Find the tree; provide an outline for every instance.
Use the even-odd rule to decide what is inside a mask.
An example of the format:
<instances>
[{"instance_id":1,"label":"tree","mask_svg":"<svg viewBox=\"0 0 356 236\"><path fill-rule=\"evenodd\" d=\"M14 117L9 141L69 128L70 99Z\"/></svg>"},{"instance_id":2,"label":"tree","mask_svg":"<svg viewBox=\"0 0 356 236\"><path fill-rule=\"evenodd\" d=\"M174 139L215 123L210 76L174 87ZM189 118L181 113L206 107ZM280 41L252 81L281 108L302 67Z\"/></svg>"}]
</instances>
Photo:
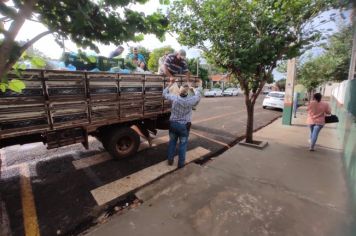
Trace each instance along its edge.
<instances>
[{"instance_id":1,"label":"tree","mask_svg":"<svg viewBox=\"0 0 356 236\"><path fill-rule=\"evenodd\" d=\"M334 61L329 57L325 57L325 54L324 56L320 56L315 58L311 58L301 65L299 69L297 71L297 79L300 83L304 85L307 90L309 94L317 87L324 82L329 81L329 78L327 78L327 75L330 74L333 69L334 65L333 67Z\"/></svg>"},{"instance_id":2,"label":"tree","mask_svg":"<svg viewBox=\"0 0 356 236\"><path fill-rule=\"evenodd\" d=\"M234 88L238 86L239 85L239 81L237 79L234 75L230 75L230 77L229 82L226 83L226 87L234 87Z\"/></svg>"},{"instance_id":3,"label":"tree","mask_svg":"<svg viewBox=\"0 0 356 236\"><path fill-rule=\"evenodd\" d=\"M197 64L199 59L197 58L195 59L187 59L188 68L192 75L197 75ZM202 80L205 84L209 81L208 74L208 70L204 68L199 64L198 65L199 71L198 75Z\"/></svg>"},{"instance_id":4,"label":"tree","mask_svg":"<svg viewBox=\"0 0 356 236\"><path fill-rule=\"evenodd\" d=\"M351 59L352 43L352 27L344 27L338 32L333 34L328 40L328 41L324 47L325 51L322 55L315 57L309 56L304 63L300 63L297 73L297 78L300 83L304 85L307 89L309 94L317 87L323 83L331 81L340 81L348 79L348 72L349 64Z\"/></svg>"},{"instance_id":5,"label":"tree","mask_svg":"<svg viewBox=\"0 0 356 236\"><path fill-rule=\"evenodd\" d=\"M44 36L50 34L54 34L59 44L63 38L70 39L79 46L86 48L87 46L97 51L96 41L105 44L113 43L118 44L131 40L137 41L142 39L142 34L153 33L159 37L163 37L165 31L168 24L167 18L159 12L146 16L142 13L131 10L125 7L129 4L136 3L144 3L149 0L134 0L130 1L124 0L103 0L99 1L89 0L60 0L56 1L50 0L15 0L11 1L0 1L0 21L6 21L10 22L10 27L6 29L0 27L0 37L4 37L0 44L0 78L3 86L7 85L6 75L27 48ZM15 39L25 20L39 21L47 27L48 31L43 32L27 42L23 45L18 44Z\"/></svg>"},{"instance_id":6,"label":"tree","mask_svg":"<svg viewBox=\"0 0 356 236\"><path fill-rule=\"evenodd\" d=\"M159 58L163 56L165 53L166 52L173 53L174 51L174 49L170 46L163 46L165 47L158 48L153 50L148 61L148 65L147 65L149 70L152 71L158 71L158 64Z\"/></svg>"},{"instance_id":7,"label":"tree","mask_svg":"<svg viewBox=\"0 0 356 236\"><path fill-rule=\"evenodd\" d=\"M340 31L335 33L329 38L328 43L324 46L325 52L324 56L324 60L329 61L331 67L326 71L321 72L329 72L325 74L326 80L333 81L340 81L348 79L348 73L351 56L352 49L353 31L351 26L347 26L340 29Z\"/></svg>"},{"instance_id":8,"label":"tree","mask_svg":"<svg viewBox=\"0 0 356 236\"><path fill-rule=\"evenodd\" d=\"M247 0L182 0L174 2L170 14L171 28L178 33L180 42L189 46L198 46L220 67L224 68L238 78L241 88L244 92L248 118L246 130L246 142L253 143L253 123L255 102L267 80L272 77L272 72L279 60L292 58L301 54L304 48L319 37L319 31L308 29L308 25L319 12L330 7L334 0Z\"/></svg>"},{"instance_id":9,"label":"tree","mask_svg":"<svg viewBox=\"0 0 356 236\"><path fill-rule=\"evenodd\" d=\"M280 91L285 91L286 81L286 79L281 79L277 81L276 84L276 85Z\"/></svg>"}]
</instances>

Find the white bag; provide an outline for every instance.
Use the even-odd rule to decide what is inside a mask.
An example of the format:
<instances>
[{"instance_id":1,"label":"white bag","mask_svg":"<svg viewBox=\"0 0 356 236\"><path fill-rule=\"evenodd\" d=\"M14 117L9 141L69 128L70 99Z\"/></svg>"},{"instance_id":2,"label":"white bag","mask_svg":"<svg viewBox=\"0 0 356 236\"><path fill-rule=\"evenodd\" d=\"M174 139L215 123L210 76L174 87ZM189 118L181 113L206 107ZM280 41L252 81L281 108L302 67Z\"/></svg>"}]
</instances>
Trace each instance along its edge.
<instances>
[{"instance_id":1,"label":"white bag","mask_svg":"<svg viewBox=\"0 0 356 236\"><path fill-rule=\"evenodd\" d=\"M177 83L176 82L174 83L173 84L169 89L169 93L175 95L177 95L178 97L179 93L179 88Z\"/></svg>"}]
</instances>

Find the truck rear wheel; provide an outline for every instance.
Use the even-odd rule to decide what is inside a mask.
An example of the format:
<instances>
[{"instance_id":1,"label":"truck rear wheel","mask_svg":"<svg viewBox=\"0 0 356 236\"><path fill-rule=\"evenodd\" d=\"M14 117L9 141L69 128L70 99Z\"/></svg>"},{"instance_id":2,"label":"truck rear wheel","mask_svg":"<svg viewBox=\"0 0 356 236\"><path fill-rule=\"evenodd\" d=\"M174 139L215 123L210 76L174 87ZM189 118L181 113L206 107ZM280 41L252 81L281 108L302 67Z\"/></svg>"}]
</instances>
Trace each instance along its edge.
<instances>
[{"instance_id":1,"label":"truck rear wheel","mask_svg":"<svg viewBox=\"0 0 356 236\"><path fill-rule=\"evenodd\" d=\"M103 140L103 145L108 152L114 157L120 159L125 158L131 156L136 153L139 147L140 143L140 137L135 131L128 127L120 127L122 128L117 128L109 132Z\"/></svg>"}]
</instances>

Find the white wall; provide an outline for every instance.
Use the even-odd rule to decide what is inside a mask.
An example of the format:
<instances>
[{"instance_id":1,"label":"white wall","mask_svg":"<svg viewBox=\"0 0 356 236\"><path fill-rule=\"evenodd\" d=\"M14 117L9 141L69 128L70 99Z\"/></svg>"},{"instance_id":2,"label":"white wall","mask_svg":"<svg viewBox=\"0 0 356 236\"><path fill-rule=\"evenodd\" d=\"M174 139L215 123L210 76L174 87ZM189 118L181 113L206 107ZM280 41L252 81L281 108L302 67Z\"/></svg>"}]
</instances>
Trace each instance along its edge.
<instances>
[{"instance_id":1,"label":"white wall","mask_svg":"<svg viewBox=\"0 0 356 236\"><path fill-rule=\"evenodd\" d=\"M333 88L331 93L334 98L341 104L343 105L344 103L346 91L348 81L346 80L340 83L339 84L339 85Z\"/></svg>"}]
</instances>

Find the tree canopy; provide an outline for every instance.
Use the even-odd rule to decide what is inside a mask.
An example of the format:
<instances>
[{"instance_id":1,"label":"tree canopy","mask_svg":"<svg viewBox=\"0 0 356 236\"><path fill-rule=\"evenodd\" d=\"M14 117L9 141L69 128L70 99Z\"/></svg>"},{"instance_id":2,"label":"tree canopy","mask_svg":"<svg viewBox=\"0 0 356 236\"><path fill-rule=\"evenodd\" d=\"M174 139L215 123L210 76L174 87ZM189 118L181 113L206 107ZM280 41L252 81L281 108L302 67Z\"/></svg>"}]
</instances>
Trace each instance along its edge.
<instances>
[{"instance_id":1,"label":"tree canopy","mask_svg":"<svg viewBox=\"0 0 356 236\"><path fill-rule=\"evenodd\" d=\"M206 68L202 67L203 66L196 61L200 59L198 58L194 58L196 59L187 59L187 62L189 70L192 74L193 75L197 75L197 63L198 65L198 70L199 68L198 75L201 79L202 79L204 84L207 84L208 79L209 81L208 74L208 70Z\"/></svg>"},{"instance_id":2,"label":"tree canopy","mask_svg":"<svg viewBox=\"0 0 356 236\"><path fill-rule=\"evenodd\" d=\"M315 41L321 33L314 29L308 30L309 23L322 11L333 5L336 0L257 0L182 0L174 2L170 16L171 28L178 33L180 42L189 46L197 46L205 51L206 55L217 65L236 75L245 94L245 101L248 113L248 120L246 136L247 142L252 142L253 120L253 108L257 98L267 80L272 77L272 72L279 60L292 58L301 54L311 42Z\"/></svg>"},{"instance_id":3,"label":"tree canopy","mask_svg":"<svg viewBox=\"0 0 356 236\"><path fill-rule=\"evenodd\" d=\"M97 42L105 44L114 43L118 45L124 42L132 40L142 40L142 34L152 33L163 38L168 22L167 18L159 12L147 16L140 12L130 10L127 6L134 3L145 3L149 0L102 0L98 1L90 0L60 0L56 1L50 0L15 0L11 1L0 1L0 20L10 22L10 26L6 29L0 26L0 35L3 39L0 43L0 76L3 84L7 82L5 76L25 50L35 42L47 34L54 34L59 44L63 38L72 40L76 44L81 47L89 47L98 51ZM27 42L23 45L18 44L15 39L25 20L39 21L47 27L48 31L43 32Z\"/></svg>"},{"instance_id":4,"label":"tree canopy","mask_svg":"<svg viewBox=\"0 0 356 236\"><path fill-rule=\"evenodd\" d=\"M351 59L352 43L352 26L342 28L339 32L334 33L323 47L324 51L321 55L314 57L308 57L305 61L300 63L297 73L297 80L307 88L309 92L311 91L321 84L326 82L333 81L340 81L348 79L349 64Z\"/></svg>"},{"instance_id":5,"label":"tree canopy","mask_svg":"<svg viewBox=\"0 0 356 236\"><path fill-rule=\"evenodd\" d=\"M285 91L286 81L286 79L281 79L277 81L276 80L276 85L280 91Z\"/></svg>"}]
</instances>

